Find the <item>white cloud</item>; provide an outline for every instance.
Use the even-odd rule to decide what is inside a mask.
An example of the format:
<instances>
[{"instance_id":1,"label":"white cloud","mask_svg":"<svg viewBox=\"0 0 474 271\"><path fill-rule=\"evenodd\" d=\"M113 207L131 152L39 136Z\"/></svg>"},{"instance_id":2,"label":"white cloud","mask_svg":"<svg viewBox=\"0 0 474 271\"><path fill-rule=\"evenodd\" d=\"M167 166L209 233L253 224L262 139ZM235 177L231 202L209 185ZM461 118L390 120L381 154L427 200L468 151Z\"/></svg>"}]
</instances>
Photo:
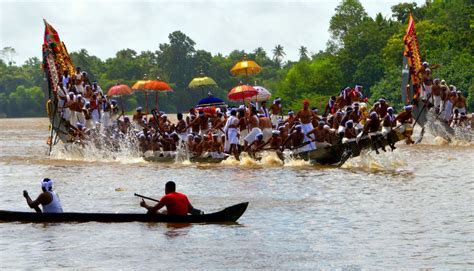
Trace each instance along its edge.
<instances>
[{"instance_id":1,"label":"white cloud","mask_svg":"<svg viewBox=\"0 0 474 271\"><path fill-rule=\"evenodd\" d=\"M155 1L114 1L110 0L82 1L48 1L0 0L0 47L13 46L19 54L16 58L17 63L23 63L29 56L41 57L41 46L44 28L42 18L47 19L57 30L71 52L84 48L91 54L104 59L114 56L119 49L130 48L138 51L158 49L158 44L168 42L168 34L176 30L180 30L193 39L198 49L204 49L215 54L219 52L226 54L237 48L249 51L261 46L270 54L276 44L280 44L284 47L288 59L298 59L298 47L304 45L312 52L323 50L329 37L328 28L330 19L340 1L321 0L309 1ZM361 0L369 15L373 16L379 12L390 17L390 7L400 1L394 0Z\"/></svg>"}]
</instances>

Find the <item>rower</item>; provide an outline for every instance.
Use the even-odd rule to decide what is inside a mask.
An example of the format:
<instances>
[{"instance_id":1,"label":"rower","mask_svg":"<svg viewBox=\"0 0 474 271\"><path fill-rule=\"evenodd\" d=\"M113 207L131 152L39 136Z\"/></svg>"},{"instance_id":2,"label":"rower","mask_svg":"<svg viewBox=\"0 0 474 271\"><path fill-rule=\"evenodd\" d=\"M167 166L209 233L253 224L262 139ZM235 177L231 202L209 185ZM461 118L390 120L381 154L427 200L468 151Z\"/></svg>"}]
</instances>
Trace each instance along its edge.
<instances>
[{"instance_id":1,"label":"rower","mask_svg":"<svg viewBox=\"0 0 474 271\"><path fill-rule=\"evenodd\" d=\"M227 120L226 124L224 128L226 138L225 142L227 147L224 149L230 154L234 154L235 157L238 157L238 149L239 137L238 139L239 134L238 129L239 121L236 116L237 114L237 110L233 109L230 112L230 116Z\"/></svg>"},{"instance_id":2,"label":"rower","mask_svg":"<svg viewBox=\"0 0 474 271\"><path fill-rule=\"evenodd\" d=\"M309 145L311 141L309 141L305 142L305 136L306 136L302 131L302 126L303 125L299 124L294 127L295 130L285 139L285 140L282 145L282 150L289 144L287 143L291 143L291 150L292 148L294 154L296 154L307 151L309 149L305 148L308 143Z\"/></svg>"},{"instance_id":3,"label":"rower","mask_svg":"<svg viewBox=\"0 0 474 271\"><path fill-rule=\"evenodd\" d=\"M250 150L249 149L254 153L259 151L262 150L265 145L268 143L263 140L264 136L263 133L259 133L255 136L255 140L250 144L249 144L245 150L246 151Z\"/></svg>"},{"instance_id":4,"label":"rower","mask_svg":"<svg viewBox=\"0 0 474 271\"><path fill-rule=\"evenodd\" d=\"M41 179L41 188L43 192L39 195L35 201L32 201L27 191L24 189L23 194L30 208L34 209L38 213L61 213L63 212L59 198L56 192L53 191L53 180L47 178ZM43 211L39 207L40 203L42 206Z\"/></svg>"},{"instance_id":5,"label":"rower","mask_svg":"<svg viewBox=\"0 0 474 271\"><path fill-rule=\"evenodd\" d=\"M305 99L303 103L303 108L297 112L295 119L301 121L301 125L302 131L305 135L304 142L310 142L306 147L305 149L309 151L309 150L313 150L316 149L316 146L307 135L310 131L314 129L311 120L314 117L318 117L311 110L309 107L310 103L309 100Z\"/></svg>"},{"instance_id":6,"label":"rower","mask_svg":"<svg viewBox=\"0 0 474 271\"><path fill-rule=\"evenodd\" d=\"M344 136L342 140L342 143L347 143L356 141L357 133L356 134L356 129L354 128L354 124L353 120L348 120L345 125L346 127L345 126Z\"/></svg>"},{"instance_id":7,"label":"rower","mask_svg":"<svg viewBox=\"0 0 474 271\"><path fill-rule=\"evenodd\" d=\"M256 136L260 134L263 136L262 130L259 127L259 119L257 115L257 111L255 107L251 107L251 111L250 115L248 119L248 129L251 131L244 138L244 149L247 150L247 147L253 143L256 139Z\"/></svg>"},{"instance_id":8,"label":"rower","mask_svg":"<svg viewBox=\"0 0 474 271\"><path fill-rule=\"evenodd\" d=\"M386 137L390 147L392 151L396 149L395 144L395 140L394 140L391 132L396 123L395 119L394 110L392 107L388 107L387 112L387 113L383 119L382 128L382 134Z\"/></svg>"},{"instance_id":9,"label":"rower","mask_svg":"<svg viewBox=\"0 0 474 271\"><path fill-rule=\"evenodd\" d=\"M409 144L413 144L414 142L411 138L413 131L411 124L413 121L412 110L413 106L412 105L408 105L404 107L405 111L398 114L396 118L395 119L395 123L396 121L400 122L400 133L402 133L406 138L406 143Z\"/></svg>"},{"instance_id":10,"label":"rower","mask_svg":"<svg viewBox=\"0 0 474 271\"><path fill-rule=\"evenodd\" d=\"M277 128L279 119L282 119L283 113L282 109L281 98L279 97L277 97L273 102L270 108L271 114L270 119L271 117L271 122L274 127Z\"/></svg>"},{"instance_id":11,"label":"rower","mask_svg":"<svg viewBox=\"0 0 474 271\"><path fill-rule=\"evenodd\" d=\"M377 113L375 112L371 112L369 116L369 118L364 126L363 130L357 137L357 143L364 135L368 135L370 139L372 142L372 146L376 153L377 154L379 154L378 147L379 146L381 133L379 131L381 127L380 126L381 123ZM386 151L384 145L380 144L381 150Z\"/></svg>"},{"instance_id":12,"label":"rower","mask_svg":"<svg viewBox=\"0 0 474 271\"><path fill-rule=\"evenodd\" d=\"M163 207L166 207L167 211L162 214L175 215L187 215L188 213L193 214L203 214L203 212L194 208L185 194L180 193L176 191L176 184L172 181L168 181L165 186L165 194L155 206L150 206L142 199L140 206L148 210L148 213L151 214L155 213Z\"/></svg>"}]
</instances>

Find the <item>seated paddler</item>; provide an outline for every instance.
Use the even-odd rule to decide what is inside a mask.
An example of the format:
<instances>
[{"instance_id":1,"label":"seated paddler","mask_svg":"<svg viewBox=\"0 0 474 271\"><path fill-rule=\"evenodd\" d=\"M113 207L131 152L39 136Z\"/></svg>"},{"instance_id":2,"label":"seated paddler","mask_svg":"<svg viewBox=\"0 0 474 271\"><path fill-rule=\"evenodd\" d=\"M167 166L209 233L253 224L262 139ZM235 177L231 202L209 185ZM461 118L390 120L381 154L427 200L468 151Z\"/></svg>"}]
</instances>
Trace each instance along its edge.
<instances>
[{"instance_id":1,"label":"seated paddler","mask_svg":"<svg viewBox=\"0 0 474 271\"><path fill-rule=\"evenodd\" d=\"M156 205L152 206L148 205L143 199L140 203L140 206L148 210L148 213L155 213L159 211L162 207L166 207L166 212L162 212L162 214L175 215L199 214L204 214L199 210L194 208L185 194L176 192L176 184L172 181L168 181L165 186L165 194Z\"/></svg>"},{"instance_id":2,"label":"seated paddler","mask_svg":"<svg viewBox=\"0 0 474 271\"><path fill-rule=\"evenodd\" d=\"M53 191L53 180L48 178L41 179L41 188L43 192L38 196L36 200L33 201L28 194L26 190L23 191L23 195L25 198L30 208L35 209L35 211L39 213L43 212L44 213L62 213L63 211L60 201L59 197L56 192ZM42 211L39 207L40 204L42 207Z\"/></svg>"}]
</instances>

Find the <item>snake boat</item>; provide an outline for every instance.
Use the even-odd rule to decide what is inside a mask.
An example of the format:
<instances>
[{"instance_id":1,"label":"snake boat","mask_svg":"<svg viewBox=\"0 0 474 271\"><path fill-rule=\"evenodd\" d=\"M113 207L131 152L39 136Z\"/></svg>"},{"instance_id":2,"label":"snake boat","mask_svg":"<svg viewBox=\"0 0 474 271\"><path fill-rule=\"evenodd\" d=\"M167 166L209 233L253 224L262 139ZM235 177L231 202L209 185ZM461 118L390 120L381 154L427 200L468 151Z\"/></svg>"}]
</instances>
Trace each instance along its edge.
<instances>
[{"instance_id":1,"label":"snake boat","mask_svg":"<svg viewBox=\"0 0 474 271\"><path fill-rule=\"evenodd\" d=\"M226 208L218 212L200 215L188 215L184 216L176 215L152 214L128 213L77 213L73 212L57 213L45 213L23 212L0 210L0 222L15 222L38 223L82 222L102 222L106 223L133 222L153 222L176 223L218 223L235 222L241 217L248 207L248 202L244 202Z\"/></svg>"}]
</instances>

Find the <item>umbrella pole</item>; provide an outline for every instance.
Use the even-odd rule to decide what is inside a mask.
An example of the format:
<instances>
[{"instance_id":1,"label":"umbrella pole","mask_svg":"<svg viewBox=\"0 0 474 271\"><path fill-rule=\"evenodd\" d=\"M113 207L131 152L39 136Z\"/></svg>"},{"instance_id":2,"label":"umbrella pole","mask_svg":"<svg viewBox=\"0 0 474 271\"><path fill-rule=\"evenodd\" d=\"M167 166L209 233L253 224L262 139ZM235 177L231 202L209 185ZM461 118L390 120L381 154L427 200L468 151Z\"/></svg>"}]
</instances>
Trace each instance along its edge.
<instances>
[{"instance_id":1,"label":"umbrella pole","mask_svg":"<svg viewBox=\"0 0 474 271\"><path fill-rule=\"evenodd\" d=\"M155 109L158 110L158 94L159 93L155 92Z\"/></svg>"},{"instance_id":2,"label":"umbrella pole","mask_svg":"<svg viewBox=\"0 0 474 271\"><path fill-rule=\"evenodd\" d=\"M122 96L120 96L120 100L122 109L122 113L121 116L124 117L124 115L125 109L123 100ZM120 116L119 117L120 119Z\"/></svg>"},{"instance_id":3,"label":"umbrella pole","mask_svg":"<svg viewBox=\"0 0 474 271\"><path fill-rule=\"evenodd\" d=\"M148 114L148 96L146 90L145 93L145 99L146 105L145 103L146 111L146 117Z\"/></svg>"}]
</instances>

